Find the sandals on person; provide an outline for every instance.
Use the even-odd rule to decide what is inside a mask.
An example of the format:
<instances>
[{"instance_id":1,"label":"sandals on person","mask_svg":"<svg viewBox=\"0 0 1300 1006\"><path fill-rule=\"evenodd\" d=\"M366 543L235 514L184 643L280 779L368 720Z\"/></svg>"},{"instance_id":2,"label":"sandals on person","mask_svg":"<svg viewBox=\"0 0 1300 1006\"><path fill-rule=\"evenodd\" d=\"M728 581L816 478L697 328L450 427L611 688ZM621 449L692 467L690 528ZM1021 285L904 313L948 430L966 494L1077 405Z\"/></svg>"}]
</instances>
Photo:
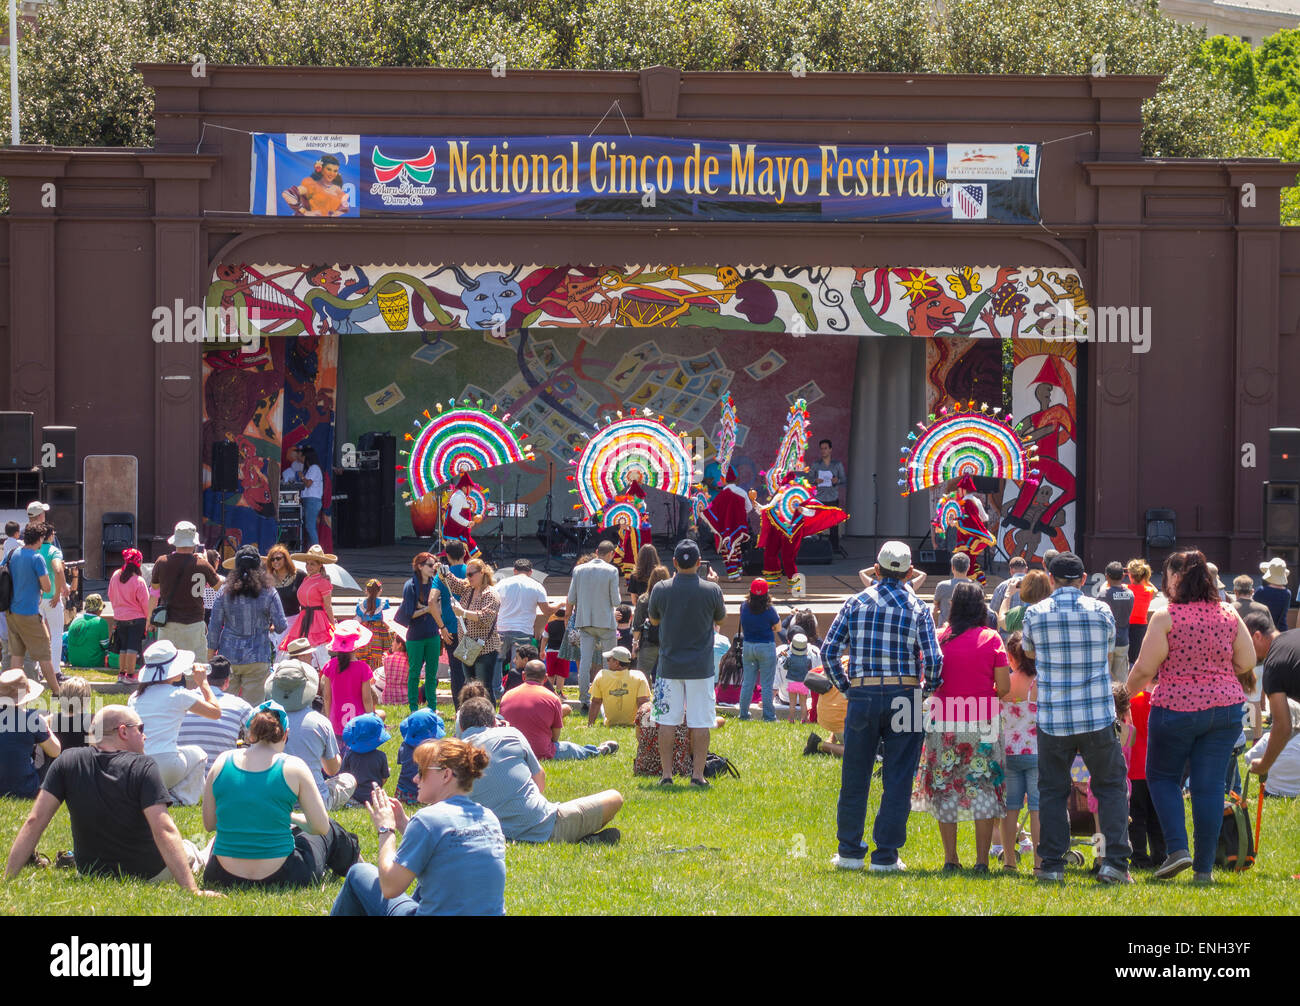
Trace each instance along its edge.
<instances>
[{"instance_id":1,"label":"sandals on person","mask_svg":"<svg viewBox=\"0 0 1300 1006\"><path fill-rule=\"evenodd\" d=\"M62 850L57 853L54 863L55 868L65 868L63 869L75 868L76 864L73 851Z\"/></svg>"},{"instance_id":2,"label":"sandals on person","mask_svg":"<svg viewBox=\"0 0 1300 1006\"><path fill-rule=\"evenodd\" d=\"M49 857L42 853L34 851L26 864L32 866L39 868L48 868L51 864Z\"/></svg>"},{"instance_id":3,"label":"sandals on person","mask_svg":"<svg viewBox=\"0 0 1300 1006\"><path fill-rule=\"evenodd\" d=\"M669 777L661 777L659 783L660 787L671 786L675 783L671 776Z\"/></svg>"}]
</instances>

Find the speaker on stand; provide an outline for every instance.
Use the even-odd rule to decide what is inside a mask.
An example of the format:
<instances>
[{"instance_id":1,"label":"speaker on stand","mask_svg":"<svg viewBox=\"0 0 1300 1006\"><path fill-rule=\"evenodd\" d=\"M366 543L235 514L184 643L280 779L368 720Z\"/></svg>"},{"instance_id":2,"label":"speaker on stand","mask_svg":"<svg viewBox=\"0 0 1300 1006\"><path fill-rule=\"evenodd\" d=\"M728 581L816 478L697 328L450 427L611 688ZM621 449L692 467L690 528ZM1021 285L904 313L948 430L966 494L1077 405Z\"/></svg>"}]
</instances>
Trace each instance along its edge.
<instances>
[{"instance_id":1,"label":"speaker on stand","mask_svg":"<svg viewBox=\"0 0 1300 1006\"><path fill-rule=\"evenodd\" d=\"M377 545L386 546L395 544L395 525L397 437L389 432L371 432L361 435L358 444L358 450L378 452L378 464L375 490L379 504L379 511L377 515L378 532Z\"/></svg>"},{"instance_id":2,"label":"speaker on stand","mask_svg":"<svg viewBox=\"0 0 1300 1006\"><path fill-rule=\"evenodd\" d=\"M210 488L221 496L222 517L221 534L218 550L224 559L227 534L226 507L228 495L240 493L241 489L239 481L238 466L239 454L237 445L231 440L214 441L211 450L211 462L212 478Z\"/></svg>"},{"instance_id":3,"label":"speaker on stand","mask_svg":"<svg viewBox=\"0 0 1300 1006\"><path fill-rule=\"evenodd\" d=\"M0 412L0 469L25 471L33 468L34 412Z\"/></svg>"},{"instance_id":4,"label":"speaker on stand","mask_svg":"<svg viewBox=\"0 0 1300 1006\"><path fill-rule=\"evenodd\" d=\"M64 426L42 427L39 450L39 458L42 486L40 498L51 507L46 519L58 530L59 544L67 559L82 558L83 542L83 510L82 505L83 485L77 479L76 427Z\"/></svg>"}]
</instances>

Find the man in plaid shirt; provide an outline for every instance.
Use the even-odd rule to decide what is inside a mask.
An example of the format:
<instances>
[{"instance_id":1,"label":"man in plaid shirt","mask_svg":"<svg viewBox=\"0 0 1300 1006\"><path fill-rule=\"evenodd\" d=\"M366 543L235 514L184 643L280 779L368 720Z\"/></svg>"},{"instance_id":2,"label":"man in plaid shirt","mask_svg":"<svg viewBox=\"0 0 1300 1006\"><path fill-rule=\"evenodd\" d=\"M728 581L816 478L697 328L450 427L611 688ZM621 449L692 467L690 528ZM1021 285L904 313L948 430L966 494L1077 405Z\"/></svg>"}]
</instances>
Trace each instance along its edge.
<instances>
[{"instance_id":1,"label":"man in plaid shirt","mask_svg":"<svg viewBox=\"0 0 1300 1006\"><path fill-rule=\"evenodd\" d=\"M1114 617L1107 603L1081 594L1085 566L1076 554L1063 552L1049 564L1053 595L1026 609L1023 624L1023 649L1037 662L1037 700L1041 881L1061 881L1069 842L1068 799L1071 787L1071 768L1076 754L1081 754L1091 777L1091 789L1098 802L1098 816L1103 842L1097 853L1103 862L1096 879L1102 883L1132 883L1129 874L1127 770L1118 733L1108 663L1115 636Z\"/></svg>"},{"instance_id":2,"label":"man in plaid shirt","mask_svg":"<svg viewBox=\"0 0 1300 1006\"><path fill-rule=\"evenodd\" d=\"M846 602L833 621L821 646L822 664L833 682L848 697L841 787L837 812L838 853L832 862L840 869L862 869L867 848L863 840L869 786L878 748L883 740L882 799L872 830L875 844L870 866L873 871L896 871L904 868L897 854L905 842L912 783L921 754L923 738L922 694L939 688L942 658L929 608L906 585L912 571L910 547L899 541L883 543L874 572L877 582ZM847 674L840 659L847 648Z\"/></svg>"}]
</instances>

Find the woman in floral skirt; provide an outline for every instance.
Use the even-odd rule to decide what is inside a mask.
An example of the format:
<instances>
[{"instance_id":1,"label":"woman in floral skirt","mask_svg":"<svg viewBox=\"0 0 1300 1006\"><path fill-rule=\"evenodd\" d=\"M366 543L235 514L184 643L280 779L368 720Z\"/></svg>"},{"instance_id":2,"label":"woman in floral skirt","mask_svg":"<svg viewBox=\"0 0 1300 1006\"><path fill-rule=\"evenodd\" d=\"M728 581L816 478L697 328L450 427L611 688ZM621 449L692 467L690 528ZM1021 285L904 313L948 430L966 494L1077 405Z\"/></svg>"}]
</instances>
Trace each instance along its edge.
<instances>
[{"instance_id":1,"label":"woman in floral skirt","mask_svg":"<svg viewBox=\"0 0 1300 1006\"><path fill-rule=\"evenodd\" d=\"M969 819L975 821L976 844L974 873L988 873L989 849L996 824L1005 815L1004 749L1001 737L1001 700L1010 689L1008 658L997 630L987 628L988 612L981 587L975 582L964 582L954 589L949 623L939 638L944 657L941 684L927 705L925 745L914 788L911 809L931 812L937 820L945 854L945 873L961 870L957 849L957 822Z\"/></svg>"}]
</instances>

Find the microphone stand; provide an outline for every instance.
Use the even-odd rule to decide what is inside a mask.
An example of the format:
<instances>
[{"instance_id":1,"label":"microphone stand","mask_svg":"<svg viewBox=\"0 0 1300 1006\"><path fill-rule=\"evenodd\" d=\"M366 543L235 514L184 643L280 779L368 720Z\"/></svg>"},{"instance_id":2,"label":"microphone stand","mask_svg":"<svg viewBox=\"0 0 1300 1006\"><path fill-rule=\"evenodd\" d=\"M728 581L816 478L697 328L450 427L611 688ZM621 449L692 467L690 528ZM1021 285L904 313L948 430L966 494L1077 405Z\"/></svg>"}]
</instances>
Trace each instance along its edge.
<instances>
[{"instance_id":1,"label":"microphone stand","mask_svg":"<svg viewBox=\"0 0 1300 1006\"><path fill-rule=\"evenodd\" d=\"M547 478L547 486L548 490L545 508L545 526L546 530L545 557L543 568L548 574L553 572L552 566L553 528L553 462L548 459Z\"/></svg>"}]
</instances>

